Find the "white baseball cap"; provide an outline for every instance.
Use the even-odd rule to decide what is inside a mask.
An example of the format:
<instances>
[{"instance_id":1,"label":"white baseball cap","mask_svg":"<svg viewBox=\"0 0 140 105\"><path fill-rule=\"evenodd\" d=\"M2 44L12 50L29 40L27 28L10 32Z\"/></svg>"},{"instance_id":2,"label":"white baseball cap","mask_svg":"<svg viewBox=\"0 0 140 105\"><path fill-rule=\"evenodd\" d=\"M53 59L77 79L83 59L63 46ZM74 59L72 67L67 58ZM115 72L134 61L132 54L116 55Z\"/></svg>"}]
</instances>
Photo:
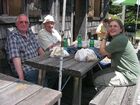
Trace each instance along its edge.
<instances>
[{"instance_id":1,"label":"white baseball cap","mask_svg":"<svg viewBox=\"0 0 140 105\"><path fill-rule=\"evenodd\" d=\"M44 19L43 23L50 22L48 21L55 22L53 17L54 16L48 15L44 17Z\"/></svg>"}]
</instances>

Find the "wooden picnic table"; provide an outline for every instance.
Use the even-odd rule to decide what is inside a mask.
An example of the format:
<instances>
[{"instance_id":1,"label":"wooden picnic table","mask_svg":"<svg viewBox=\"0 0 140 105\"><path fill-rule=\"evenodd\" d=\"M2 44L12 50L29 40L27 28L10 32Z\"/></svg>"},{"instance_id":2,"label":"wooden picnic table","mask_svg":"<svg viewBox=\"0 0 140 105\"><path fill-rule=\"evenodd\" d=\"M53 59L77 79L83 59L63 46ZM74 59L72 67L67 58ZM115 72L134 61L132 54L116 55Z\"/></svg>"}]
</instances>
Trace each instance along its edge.
<instances>
[{"instance_id":1,"label":"wooden picnic table","mask_svg":"<svg viewBox=\"0 0 140 105\"><path fill-rule=\"evenodd\" d=\"M52 90L54 89L44 88L41 86L24 81L18 81L20 80L13 77L0 73L0 105L53 105L60 99L62 95L60 91Z\"/></svg>"},{"instance_id":2,"label":"wooden picnic table","mask_svg":"<svg viewBox=\"0 0 140 105\"><path fill-rule=\"evenodd\" d=\"M88 71L92 70L92 69L99 61L99 59L95 60L96 61L86 62L80 62L75 60L73 55L68 56L70 57L64 57L63 62L63 71L62 69L63 73L64 73L68 75L73 77L74 79L74 85L73 89L74 87L73 96L73 105L81 105L81 99L82 83L82 79L86 74ZM52 71L57 72L59 71L60 61L60 57L51 57L47 54L43 56L40 56L30 59L26 61L25 60L25 64L29 65L36 68L40 69L39 72L40 75L42 74L46 74L44 72L48 71L46 72ZM39 80L40 78L42 82L44 77L39 76Z\"/></svg>"}]
</instances>

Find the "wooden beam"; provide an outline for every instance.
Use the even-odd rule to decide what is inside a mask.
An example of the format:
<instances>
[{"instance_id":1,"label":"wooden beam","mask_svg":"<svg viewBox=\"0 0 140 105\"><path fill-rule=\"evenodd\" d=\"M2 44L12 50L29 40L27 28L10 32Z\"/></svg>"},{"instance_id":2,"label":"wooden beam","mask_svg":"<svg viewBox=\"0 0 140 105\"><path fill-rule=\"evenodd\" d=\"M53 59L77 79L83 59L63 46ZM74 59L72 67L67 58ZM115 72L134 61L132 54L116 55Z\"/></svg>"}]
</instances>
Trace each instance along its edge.
<instances>
[{"instance_id":1,"label":"wooden beam","mask_svg":"<svg viewBox=\"0 0 140 105\"><path fill-rule=\"evenodd\" d=\"M75 0L75 15L74 28L74 38L73 38L75 41L78 34L81 29L82 24L86 16L86 12L87 14L86 9L86 5L85 5L87 1L88 0ZM80 33L84 34L81 32L80 32Z\"/></svg>"}]
</instances>

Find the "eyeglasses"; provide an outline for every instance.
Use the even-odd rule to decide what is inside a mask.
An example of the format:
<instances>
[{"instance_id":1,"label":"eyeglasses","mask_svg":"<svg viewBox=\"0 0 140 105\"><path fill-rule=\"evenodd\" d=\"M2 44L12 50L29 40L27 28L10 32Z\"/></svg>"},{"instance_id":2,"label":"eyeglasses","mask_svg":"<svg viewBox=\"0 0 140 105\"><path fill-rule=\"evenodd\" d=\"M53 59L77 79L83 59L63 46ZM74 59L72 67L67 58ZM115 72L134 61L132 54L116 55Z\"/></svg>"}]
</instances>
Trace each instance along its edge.
<instances>
[{"instance_id":1,"label":"eyeglasses","mask_svg":"<svg viewBox=\"0 0 140 105\"><path fill-rule=\"evenodd\" d=\"M30 22L26 21L19 21L20 24L24 24L22 23L28 24Z\"/></svg>"}]
</instances>

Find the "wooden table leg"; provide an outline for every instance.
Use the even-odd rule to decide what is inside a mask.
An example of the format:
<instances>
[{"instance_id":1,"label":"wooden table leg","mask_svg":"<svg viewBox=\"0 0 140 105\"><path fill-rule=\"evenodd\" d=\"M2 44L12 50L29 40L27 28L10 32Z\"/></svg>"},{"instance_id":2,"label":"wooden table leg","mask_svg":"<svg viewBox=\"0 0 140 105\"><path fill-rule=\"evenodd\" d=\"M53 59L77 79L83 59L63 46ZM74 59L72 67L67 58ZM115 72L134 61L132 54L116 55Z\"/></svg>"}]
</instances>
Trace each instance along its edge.
<instances>
[{"instance_id":1,"label":"wooden table leg","mask_svg":"<svg viewBox=\"0 0 140 105\"><path fill-rule=\"evenodd\" d=\"M46 72L46 70L42 70L42 83L41 81L43 87L44 84L46 75L47 70Z\"/></svg>"},{"instance_id":2,"label":"wooden table leg","mask_svg":"<svg viewBox=\"0 0 140 105\"><path fill-rule=\"evenodd\" d=\"M46 74L46 70L39 70L38 80L38 84L42 86L43 86L45 79Z\"/></svg>"},{"instance_id":3,"label":"wooden table leg","mask_svg":"<svg viewBox=\"0 0 140 105\"><path fill-rule=\"evenodd\" d=\"M81 105L81 98L82 84L82 78L74 77L74 87L73 100L73 104L71 105Z\"/></svg>"},{"instance_id":4,"label":"wooden table leg","mask_svg":"<svg viewBox=\"0 0 140 105\"><path fill-rule=\"evenodd\" d=\"M38 84L41 85L42 77L42 70L39 70L38 80Z\"/></svg>"}]
</instances>

